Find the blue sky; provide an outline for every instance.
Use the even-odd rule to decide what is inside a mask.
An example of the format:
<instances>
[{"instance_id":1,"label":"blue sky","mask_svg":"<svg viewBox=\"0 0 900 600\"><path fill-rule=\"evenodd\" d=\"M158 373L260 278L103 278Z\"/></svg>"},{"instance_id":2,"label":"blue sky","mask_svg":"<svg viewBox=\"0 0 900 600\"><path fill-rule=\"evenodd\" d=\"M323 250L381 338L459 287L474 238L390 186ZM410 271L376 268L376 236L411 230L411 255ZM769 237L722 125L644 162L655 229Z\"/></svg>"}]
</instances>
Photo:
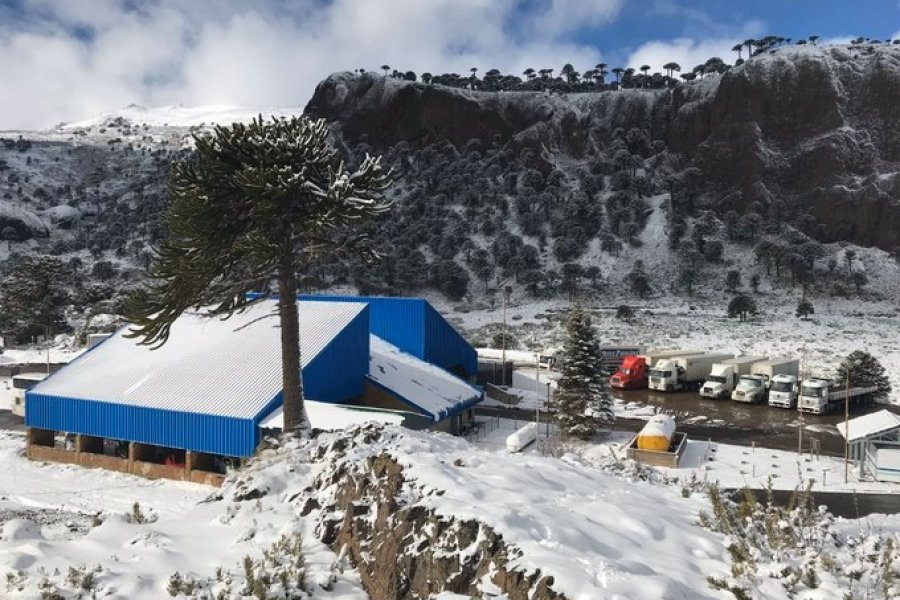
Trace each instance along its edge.
<instances>
[{"instance_id":1,"label":"blue sky","mask_svg":"<svg viewBox=\"0 0 900 600\"><path fill-rule=\"evenodd\" d=\"M882 39L900 37L900 3L896 0L700 0L183 0L0 0L0 129L35 128L90 117L134 103L149 106L174 104L267 107L304 106L318 81L335 71L363 68L376 70L383 64L419 72L467 72L470 67L520 73L527 67L557 69L568 61L582 71L601 61L618 66L660 65L673 59L688 68L714 55L733 61L730 49L738 40L770 34L794 38L818 33L824 40L841 41L858 35Z\"/></svg>"}]
</instances>

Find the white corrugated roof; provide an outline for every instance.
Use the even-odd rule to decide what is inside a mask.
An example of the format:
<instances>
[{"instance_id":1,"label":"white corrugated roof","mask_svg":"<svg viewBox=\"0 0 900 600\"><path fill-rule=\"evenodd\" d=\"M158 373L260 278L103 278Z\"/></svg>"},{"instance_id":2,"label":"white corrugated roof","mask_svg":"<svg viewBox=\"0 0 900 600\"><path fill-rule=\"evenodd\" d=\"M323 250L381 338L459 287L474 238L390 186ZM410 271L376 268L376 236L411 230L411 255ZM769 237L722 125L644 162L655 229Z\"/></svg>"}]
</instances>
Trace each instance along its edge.
<instances>
[{"instance_id":1,"label":"white corrugated roof","mask_svg":"<svg viewBox=\"0 0 900 600\"><path fill-rule=\"evenodd\" d=\"M840 423L836 425L839 433L851 442L886 432L896 428L900 428L900 416L897 415L887 410L880 410L880 411L852 419L848 421L849 438L845 431L845 423Z\"/></svg>"},{"instance_id":2,"label":"white corrugated roof","mask_svg":"<svg viewBox=\"0 0 900 600\"><path fill-rule=\"evenodd\" d=\"M437 366L419 359L405 352L376 336L370 335L370 362L369 375L371 379L426 411L439 420L461 404L480 397L481 392L460 378Z\"/></svg>"},{"instance_id":3,"label":"white corrugated roof","mask_svg":"<svg viewBox=\"0 0 900 600\"><path fill-rule=\"evenodd\" d=\"M278 317L260 318L274 313L275 303L266 301L253 305L244 312L226 320L204 318L197 315L184 315L174 323L168 342L156 351L138 344L138 340L125 338L122 330L33 389L35 393L178 411L246 418L255 417L282 388L280 333ZM367 307L362 303L304 301L298 304L302 362L307 365L355 317Z\"/></svg>"},{"instance_id":4,"label":"white corrugated roof","mask_svg":"<svg viewBox=\"0 0 900 600\"><path fill-rule=\"evenodd\" d=\"M327 431L341 429L354 425L372 422L380 423L401 424L406 416L402 412L328 403L306 400L304 404L310 426L314 429L318 429ZM283 429L283 411L280 406L273 414L263 420L260 427Z\"/></svg>"}]
</instances>

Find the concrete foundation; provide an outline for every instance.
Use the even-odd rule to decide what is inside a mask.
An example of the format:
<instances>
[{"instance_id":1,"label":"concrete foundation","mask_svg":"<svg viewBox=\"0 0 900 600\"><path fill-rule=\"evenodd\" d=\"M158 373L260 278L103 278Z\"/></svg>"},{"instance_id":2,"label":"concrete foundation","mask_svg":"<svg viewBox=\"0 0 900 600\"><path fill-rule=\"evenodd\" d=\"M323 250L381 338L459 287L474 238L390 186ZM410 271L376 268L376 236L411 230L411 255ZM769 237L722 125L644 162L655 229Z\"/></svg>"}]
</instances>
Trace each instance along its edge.
<instances>
[{"instance_id":1,"label":"concrete foundation","mask_svg":"<svg viewBox=\"0 0 900 600\"><path fill-rule=\"evenodd\" d=\"M160 478L190 482L219 487L224 480L224 475L211 471L214 459L208 454L185 452L185 466L164 465L153 461L157 450L155 446L133 442L129 444L128 459L103 454L103 439L91 436L81 435L76 436L74 451L55 447L55 432L37 429L29 429L27 435L27 457L32 460L76 465L88 468L99 468L131 474L154 479Z\"/></svg>"},{"instance_id":2,"label":"concrete foundation","mask_svg":"<svg viewBox=\"0 0 900 600\"><path fill-rule=\"evenodd\" d=\"M627 449L627 457L641 463L653 466L676 468L687 445L687 435L684 433L676 432L672 438L672 442L668 450L664 451L645 450L637 448L637 436L632 440Z\"/></svg>"}]
</instances>

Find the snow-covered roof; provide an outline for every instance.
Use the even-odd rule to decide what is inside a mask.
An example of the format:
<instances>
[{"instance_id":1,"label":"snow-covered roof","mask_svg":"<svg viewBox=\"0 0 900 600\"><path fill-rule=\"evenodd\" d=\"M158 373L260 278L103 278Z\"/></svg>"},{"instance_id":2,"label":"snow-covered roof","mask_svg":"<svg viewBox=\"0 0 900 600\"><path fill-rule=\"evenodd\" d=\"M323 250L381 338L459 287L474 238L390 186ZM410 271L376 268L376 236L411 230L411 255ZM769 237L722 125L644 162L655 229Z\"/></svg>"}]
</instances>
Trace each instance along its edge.
<instances>
[{"instance_id":1,"label":"snow-covered roof","mask_svg":"<svg viewBox=\"0 0 900 600\"><path fill-rule=\"evenodd\" d=\"M326 430L336 430L355 425L371 422L391 424L402 424L405 417L404 412L356 406L342 405L306 400L304 404L310 426L315 429ZM283 429L283 409L280 407L262 422L260 427Z\"/></svg>"},{"instance_id":2,"label":"snow-covered roof","mask_svg":"<svg viewBox=\"0 0 900 600\"><path fill-rule=\"evenodd\" d=\"M372 335L370 339L370 359L369 378L377 384L393 393L401 399L431 416L433 420L438 421L478 401L482 395L481 391L453 374L437 366L419 359L405 352L376 336Z\"/></svg>"},{"instance_id":3,"label":"snow-covered roof","mask_svg":"<svg viewBox=\"0 0 900 600\"><path fill-rule=\"evenodd\" d=\"M900 427L900 416L884 409L877 412L866 415L849 420L846 428L844 423L840 423L836 425L838 432L850 441L855 441L881 434ZM845 429L849 429L849 437L846 433Z\"/></svg>"},{"instance_id":4,"label":"snow-covered roof","mask_svg":"<svg viewBox=\"0 0 900 600\"><path fill-rule=\"evenodd\" d=\"M198 315L184 315L173 324L168 342L157 350L138 344L138 340L125 338L128 329L121 330L33 389L32 393L144 407L239 418L252 418L259 414L282 389L280 332L277 318L264 318L274 313L274 302L261 302L227 320L204 318ZM302 363L307 366L365 307L363 303L301 302L298 305Z\"/></svg>"}]
</instances>

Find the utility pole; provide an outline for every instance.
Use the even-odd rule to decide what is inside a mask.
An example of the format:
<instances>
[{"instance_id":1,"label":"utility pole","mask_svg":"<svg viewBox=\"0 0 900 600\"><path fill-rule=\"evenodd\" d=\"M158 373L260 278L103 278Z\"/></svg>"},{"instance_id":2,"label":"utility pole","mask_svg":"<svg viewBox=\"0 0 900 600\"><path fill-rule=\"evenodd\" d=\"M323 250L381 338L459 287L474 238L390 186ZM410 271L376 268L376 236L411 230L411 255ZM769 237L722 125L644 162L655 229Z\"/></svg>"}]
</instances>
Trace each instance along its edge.
<instances>
[{"instance_id":1,"label":"utility pole","mask_svg":"<svg viewBox=\"0 0 900 600\"><path fill-rule=\"evenodd\" d=\"M506 348L507 338L506 315L507 294L506 294L505 288L501 291L502 297L502 319L503 323L502 332L502 352L501 357L502 379L502 385L506 387Z\"/></svg>"},{"instance_id":2,"label":"utility pole","mask_svg":"<svg viewBox=\"0 0 900 600\"><path fill-rule=\"evenodd\" d=\"M850 387L849 379L850 365L848 360L847 364L845 390L845 423L844 436L845 440L844 447L844 467L845 485L848 481L849 461L849 403L850 397L849 393Z\"/></svg>"},{"instance_id":3,"label":"utility pole","mask_svg":"<svg viewBox=\"0 0 900 600\"><path fill-rule=\"evenodd\" d=\"M804 422L803 419L803 409L802 411L798 405L798 465L802 459L802 442ZM803 372L803 362L804 364L803 356L801 356L801 366L800 371L802 375Z\"/></svg>"},{"instance_id":4,"label":"utility pole","mask_svg":"<svg viewBox=\"0 0 900 600\"><path fill-rule=\"evenodd\" d=\"M537 399L540 397L540 354L538 351L535 355L536 363L535 383L536 401L536 438L539 438L540 412L540 400Z\"/></svg>"}]
</instances>

